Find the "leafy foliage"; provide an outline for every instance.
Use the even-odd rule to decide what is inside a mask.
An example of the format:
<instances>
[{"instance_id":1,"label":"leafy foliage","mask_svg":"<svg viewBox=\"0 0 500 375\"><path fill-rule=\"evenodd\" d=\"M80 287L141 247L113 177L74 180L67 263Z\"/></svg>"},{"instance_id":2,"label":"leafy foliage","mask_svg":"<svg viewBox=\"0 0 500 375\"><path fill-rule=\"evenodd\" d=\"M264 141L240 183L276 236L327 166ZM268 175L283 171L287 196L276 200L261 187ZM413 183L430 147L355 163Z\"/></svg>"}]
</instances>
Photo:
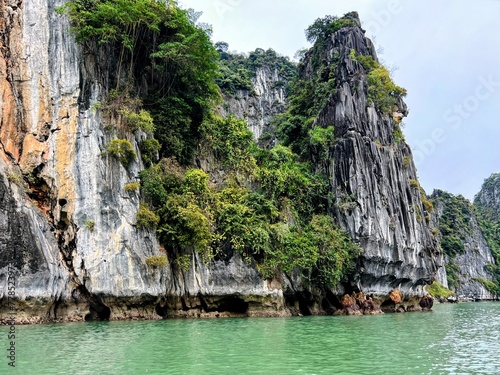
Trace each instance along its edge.
<instances>
[{"instance_id":1,"label":"leafy foliage","mask_svg":"<svg viewBox=\"0 0 500 375\"><path fill-rule=\"evenodd\" d=\"M152 85L151 92L146 103L150 108L157 127L155 136L161 143L163 156L175 156L181 163L186 164L190 163L200 135L199 128L205 117L211 111L214 101L219 99L219 93L215 80L218 71L217 60L218 54L211 42L207 30L195 25L188 11L175 8L170 18L165 21L165 32L160 34L158 49L151 54L156 72L156 84Z\"/></svg>"},{"instance_id":2,"label":"leafy foliage","mask_svg":"<svg viewBox=\"0 0 500 375\"><path fill-rule=\"evenodd\" d=\"M160 221L159 217L154 212L150 210L146 204L142 203L141 204L136 216L136 224L138 228L151 229L155 229Z\"/></svg>"},{"instance_id":3,"label":"leafy foliage","mask_svg":"<svg viewBox=\"0 0 500 375\"><path fill-rule=\"evenodd\" d=\"M119 111L123 116L131 131L135 131L140 130L145 132L149 134L154 134L155 128L152 117L148 111L141 110L137 113L127 109L123 109Z\"/></svg>"},{"instance_id":4,"label":"leafy foliage","mask_svg":"<svg viewBox=\"0 0 500 375\"><path fill-rule=\"evenodd\" d=\"M405 138L403 132L399 123L396 123L394 126L394 130L393 134L396 144L399 144L405 141Z\"/></svg>"},{"instance_id":5,"label":"leafy foliage","mask_svg":"<svg viewBox=\"0 0 500 375\"><path fill-rule=\"evenodd\" d=\"M7 180L19 186L23 186L24 182L23 178L23 174L21 172L13 171L8 171L6 174Z\"/></svg>"},{"instance_id":6,"label":"leafy foliage","mask_svg":"<svg viewBox=\"0 0 500 375\"><path fill-rule=\"evenodd\" d=\"M140 145L141 157L145 165L149 166L156 162L158 157L158 154L161 148L161 144L156 139L152 138L150 139L146 139L142 141Z\"/></svg>"},{"instance_id":7,"label":"leafy foliage","mask_svg":"<svg viewBox=\"0 0 500 375\"><path fill-rule=\"evenodd\" d=\"M143 112L131 112L127 109L122 113L132 128L142 128L147 132L155 131L154 135L162 147L161 152L163 156L174 156L184 164L191 162L199 135L199 127L205 116L219 96L218 90L214 81L217 74L217 52L210 41L210 30L196 23L197 14L191 11L180 9L174 0L159 1L153 0L70 0L58 11L69 15L77 40L89 48L95 44L108 47L119 60L116 82L117 88L141 85L147 88L147 92L140 94L145 107Z\"/></svg>"},{"instance_id":8,"label":"leafy foliage","mask_svg":"<svg viewBox=\"0 0 500 375\"><path fill-rule=\"evenodd\" d=\"M433 284L427 287L427 290L430 295L435 298L445 298L445 299L453 295L454 293L442 285L437 281L434 281Z\"/></svg>"},{"instance_id":9,"label":"leafy foliage","mask_svg":"<svg viewBox=\"0 0 500 375\"><path fill-rule=\"evenodd\" d=\"M334 89L334 66L322 70L313 82L295 81L296 93L292 100L292 110L285 116L281 129L290 147L278 146L271 150L258 149L245 123L232 117L220 118L213 114L214 106L220 98L218 86L229 92L248 87L258 68L265 67L278 72L281 81L276 84L285 88L296 75L295 65L274 51L258 49L247 56L228 54L228 44L211 45L209 28L196 24L197 14L191 11L180 9L174 0L71 0L59 11L69 14L77 40L87 48L103 47L118 61L116 76L109 77L110 82L117 85L102 108L112 118L121 118L129 131L143 130L156 138L142 141L140 147L142 158L148 168L140 173L143 201L137 213L137 228L156 229L157 237L170 254L176 254L176 265L185 268L188 264L186 251L198 251L205 261L237 252L256 264L264 276L272 277L281 272L300 271L314 283L332 286L338 283L350 270L360 250L326 213L328 184L325 178L312 172L312 165L299 159L297 152L326 152L333 139L333 127L311 126ZM110 142L107 152L127 164L136 157L131 143L123 139ZM216 178L217 186L211 183L212 176L202 169L190 167L198 151L198 156L210 153L213 171L223 169L226 173ZM168 263L165 255L147 259L149 267L163 267ZM350 22L334 20L328 27L346 26Z\"/></svg>"},{"instance_id":10,"label":"leafy foliage","mask_svg":"<svg viewBox=\"0 0 500 375\"><path fill-rule=\"evenodd\" d=\"M441 233L441 246L445 254L449 256L449 261L446 267L449 288L458 288L458 277L459 271L458 267L454 262L454 258L458 255L464 253L465 249L464 244L468 235L472 233L472 229L471 220L475 212L474 208L469 201L462 196L455 196L449 193L437 190L433 193L432 198L434 205L441 204L443 208L441 216L439 219L439 230Z\"/></svg>"},{"instance_id":11,"label":"leafy foliage","mask_svg":"<svg viewBox=\"0 0 500 375\"><path fill-rule=\"evenodd\" d=\"M398 100L402 97L406 96L406 90L399 86L395 85L390 77L389 73L385 67L380 66L375 69L371 70L368 75L368 97L382 113L392 113L397 107Z\"/></svg>"},{"instance_id":12,"label":"leafy foliage","mask_svg":"<svg viewBox=\"0 0 500 375\"><path fill-rule=\"evenodd\" d=\"M403 161L403 165L407 170L410 167L411 163L411 158L408 156L404 156Z\"/></svg>"},{"instance_id":13,"label":"leafy foliage","mask_svg":"<svg viewBox=\"0 0 500 375\"><path fill-rule=\"evenodd\" d=\"M250 150L253 145L253 136L245 122L232 116L225 118L221 118L212 114L202 125L201 128L202 138L206 149L214 153L217 159L221 161L223 166L229 169L251 171L254 166L254 159Z\"/></svg>"},{"instance_id":14,"label":"leafy foliage","mask_svg":"<svg viewBox=\"0 0 500 375\"><path fill-rule=\"evenodd\" d=\"M439 229L442 235L441 244L443 250L452 260L454 256L464 253L464 244L467 234L470 234L472 229L470 223L474 210L469 201L462 196L453 196L452 194L442 191L435 191L432 197L433 200L443 204L443 211L440 220Z\"/></svg>"},{"instance_id":15,"label":"leafy foliage","mask_svg":"<svg viewBox=\"0 0 500 375\"><path fill-rule=\"evenodd\" d=\"M269 199L276 201L285 201L290 203L290 209L298 216L308 219L316 212L323 212L326 208L326 199L327 183L324 177L317 174L311 173L311 164L300 162L297 155L292 152L290 148L280 145L270 150L260 150L256 156L259 167L256 174L264 195Z\"/></svg>"},{"instance_id":16,"label":"leafy foliage","mask_svg":"<svg viewBox=\"0 0 500 375\"><path fill-rule=\"evenodd\" d=\"M352 14L348 14L341 18L329 16L319 19L306 30L309 40L315 42L314 46L305 53L299 66L299 76L291 83L289 98L290 105L287 112L276 117L273 125L277 130L278 137L284 145L290 146L293 151L305 159L322 160L327 153L330 143L333 143L333 127L326 124L318 124L317 119L335 92L337 69L341 57L338 52L328 57L325 44L330 34L343 27L359 25L357 17Z\"/></svg>"},{"instance_id":17,"label":"leafy foliage","mask_svg":"<svg viewBox=\"0 0 500 375\"><path fill-rule=\"evenodd\" d=\"M167 257L164 255L156 255L150 257L146 259L146 264L150 267L154 269L159 268L165 268L168 263Z\"/></svg>"},{"instance_id":18,"label":"leafy foliage","mask_svg":"<svg viewBox=\"0 0 500 375\"><path fill-rule=\"evenodd\" d=\"M358 26L359 24L349 15L351 14L346 14L345 16L339 19L338 17L329 15L323 18L316 19L314 23L307 28L305 32L307 40L312 43L327 38L331 34L339 30L344 27Z\"/></svg>"},{"instance_id":19,"label":"leafy foliage","mask_svg":"<svg viewBox=\"0 0 500 375\"><path fill-rule=\"evenodd\" d=\"M313 124L335 89L335 77L331 74L326 75L321 74L314 77L311 81L299 79L292 83L290 98L290 106L287 112L275 118L275 126L279 137L284 144L290 146L294 152L300 155L309 155L312 151L311 147L319 146L317 142L321 135L333 139L333 128L322 131L317 126L313 131ZM333 64L328 69L332 72L336 69Z\"/></svg>"},{"instance_id":20,"label":"leafy foliage","mask_svg":"<svg viewBox=\"0 0 500 375\"><path fill-rule=\"evenodd\" d=\"M99 44L103 44L113 42L118 42L124 45L127 49L132 50L138 38L138 30L144 27L153 31L159 31L160 26L163 16L164 18L169 8L161 2L153 0L73 0L68 2L62 7L58 9L58 13L67 13L70 17L72 21L72 28L75 33L78 42L84 42L95 38Z\"/></svg>"},{"instance_id":21,"label":"leafy foliage","mask_svg":"<svg viewBox=\"0 0 500 375\"><path fill-rule=\"evenodd\" d=\"M126 167L136 158L136 154L131 143L125 139L115 139L110 142L106 150L107 154L120 160L122 164Z\"/></svg>"},{"instance_id":22,"label":"leafy foliage","mask_svg":"<svg viewBox=\"0 0 500 375\"><path fill-rule=\"evenodd\" d=\"M380 112L390 114L397 108L398 101L407 94L407 91L403 88L394 84L387 69L376 61L372 56L357 55L354 50L351 50L350 56L354 61L358 61L368 73L367 79L368 87L368 99ZM395 130L395 134L396 142L404 140L400 128L396 127Z\"/></svg>"},{"instance_id":23,"label":"leafy foliage","mask_svg":"<svg viewBox=\"0 0 500 375\"><path fill-rule=\"evenodd\" d=\"M243 54L227 53L227 43L219 42L216 46L220 57L218 63L220 72L216 82L223 92L230 94L234 94L237 90L251 90L252 86L251 78L255 77L256 73L259 68L266 67L272 72L276 71L280 80L276 84L276 85L285 87L285 92L288 85L296 76L296 66L286 57L278 55L273 49L264 50L259 48L247 55Z\"/></svg>"},{"instance_id":24,"label":"leafy foliage","mask_svg":"<svg viewBox=\"0 0 500 375\"><path fill-rule=\"evenodd\" d=\"M477 281L484 285L489 292L493 294L498 294L499 292L498 284L496 282L483 278L477 278L476 281Z\"/></svg>"},{"instance_id":25,"label":"leafy foliage","mask_svg":"<svg viewBox=\"0 0 500 375\"><path fill-rule=\"evenodd\" d=\"M191 254L181 254L179 255L178 255L174 262L175 265L179 267L185 272L188 271L191 265Z\"/></svg>"},{"instance_id":26,"label":"leafy foliage","mask_svg":"<svg viewBox=\"0 0 500 375\"><path fill-rule=\"evenodd\" d=\"M458 267L455 263L451 262L450 262L444 266L446 270L448 286L453 289L457 289L459 286L458 279L458 275L460 271Z\"/></svg>"},{"instance_id":27,"label":"leafy foliage","mask_svg":"<svg viewBox=\"0 0 500 375\"><path fill-rule=\"evenodd\" d=\"M322 285L332 287L338 284L352 268L354 264L354 259L360 254L360 248L351 242L350 238L343 232L336 228L329 216L318 215L313 217L310 223L302 229L288 227L282 224L275 225L272 229L273 252L266 255L266 261L260 265L260 271L269 277L279 270L290 272L295 268L309 270L309 276L314 278Z\"/></svg>"},{"instance_id":28,"label":"leafy foliage","mask_svg":"<svg viewBox=\"0 0 500 375\"><path fill-rule=\"evenodd\" d=\"M480 227L495 260L495 264L489 265L489 271L494 275L494 287L490 284L485 284L489 291L497 295L500 295L500 214L499 210L495 209L495 204L481 199L481 195L495 197L500 185L500 174L494 174L484 181L480 194L474 199L474 205L477 211L477 215Z\"/></svg>"},{"instance_id":29,"label":"leafy foliage","mask_svg":"<svg viewBox=\"0 0 500 375\"><path fill-rule=\"evenodd\" d=\"M85 223L85 227L91 232L93 232L95 227L95 222L92 220L86 220Z\"/></svg>"},{"instance_id":30,"label":"leafy foliage","mask_svg":"<svg viewBox=\"0 0 500 375\"><path fill-rule=\"evenodd\" d=\"M302 270L313 282L332 285L344 277L359 254L359 249L346 234L337 228L330 217L324 215L326 207L326 182L323 177L313 174L309 164L299 162L298 157L288 148L280 145L271 150L258 149L244 123L233 118L220 119L214 116L202 128L207 146L212 149L217 161L227 169L243 174L245 181L254 180L253 190L240 185L233 175L228 174L222 186L211 186L208 174L199 168L184 169L173 160L166 159L141 173L144 197L155 207L160 219L157 233L161 242L166 248L179 249L190 247L200 252L205 262L220 254L238 252L248 259L254 259L264 277L273 277L279 272L290 272L295 269Z\"/></svg>"},{"instance_id":31,"label":"leafy foliage","mask_svg":"<svg viewBox=\"0 0 500 375\"><path fill-rule=\"evenodd\" d=\"M138 182L132 182L124 185L124 190L128 192L134 192L139 190L140 188L140 183Z\"/></svg>"}]
</instances>

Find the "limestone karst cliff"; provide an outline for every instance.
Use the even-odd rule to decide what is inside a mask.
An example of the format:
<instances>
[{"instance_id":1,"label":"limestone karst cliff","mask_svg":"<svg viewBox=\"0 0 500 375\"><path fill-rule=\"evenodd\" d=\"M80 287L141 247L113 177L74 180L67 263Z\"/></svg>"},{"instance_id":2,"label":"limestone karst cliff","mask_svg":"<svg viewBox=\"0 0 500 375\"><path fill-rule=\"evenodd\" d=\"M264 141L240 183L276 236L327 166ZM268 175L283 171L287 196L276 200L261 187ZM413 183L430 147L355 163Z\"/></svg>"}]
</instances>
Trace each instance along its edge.
<instances>
[{"instance_id":1,"label":"limestone karst cliff","mask_svg":"<svg viewBox=\"0 0 500 375\"><path fill-rule=\"evenodd\" d=\"M329 145L323 167L328 175L334 199L330 209L342 227L364 248L353 280L359 289L367 293L383 293L395 288L410 294L419 294L424 284L431 282L442 263L441 255L436 240L431 234L428 222L429 208L423 201L410 148L405 142L400 129L401 121L407 114L407 109L399 94L394 95L400 88L390 87L389 103L385 103L384 85L389 84L387 72L379 65L373 44L363 33L356 13L347 16L351 26L339 29L306 54L301 71L304 80L314 80L315 76L322 80L334 80L334 91L328 95L326 103L313 123L313 128L334 126L334 142Z\"/></svg>"},{"instance_id":2,"label":"limestone karst cliff","mask_svg":"<svg viewBox=\"0 0 500 375\"><path fill-rule=\"evenodd\" d=\"M295 79L297 72L296 64L292 63L289 58L281 56L271 49L266 50L257 49L247 55L227 52L228 47L226 43L221 42L217 44L220 57L219 63L223 76L218 80L223 96L223 103L220 107L221 116L232 115L246 122L255 139L261 146L268 147L274 146L277 141L272 121L275 116L285 112L288 106L288 96L291 84Z\"/></svg>"},{"instance_id":3,"label":"limestone karst cliff","mask_svg":"<svg viewBox=\"0 0 500 375\"><path fill-rule=\"evenodd\" d=\"M71 31L68 15L55 10L65 2L61 0L5 1L2 5L0 52L0 292L2 317L7 309L6 285L9 265L16 267L16 306L18 320L27 321L219 316L274 316L330 313L342 307L339 299L344 292L364 292L383 301L392 289L400 289L407 298L422 295L424 285L432 282L443 261L437 237L430 232L430 206L418 184L410 149L402 137L400 122L407 113L401 89L394 85L377 60L372 43L365 36L356 14L351 14L319 39L298 65L299 78L289 100L283 73L263 63L255 68L248 88L222 93L226 102L219 105L219 111L247 120L254 138L260 138L275 117L271 135L287 145L272 151L255 150L251 139L235 119L214 119L211 109L182 90L212 90L215 85L193 85L197 64L189 62L190 54L177 59L179 42L170 40L173 26L158 27L165 49L153 52L141 47L129 53L115 41L77 43L82 36ZM152 112L157 132L133 127L133 121L149 120L142 107ZM177 38L189 32L202 39L208 37L189 20ZM190 18L174 7L170 16L178 17L174 26ZM193 74L192 80L169 76L177 66L182 75ZM122 82L133 83L135 87L116 90ZM139 220L141 212L159 228ZM232 129L235 139L226 138L225 128ZM339 251L323 244L335 240ZM170 65L161 66L161 58L168 59ZM194 68L182 70L185 61ZM130 91L142 100L128 98ZM121 56L133 56L122 64ZM361 246L360 254L348 254ZM151 132L159 141L156 148Z\"/></svg>"},{"instance_id":4,"label":"limestone karst cliff","mask_svg":"<svg viewBox=\"0 0 500 375\"><path fill-rule=\"evenodd\" d=\"M488 266L495 264L495 260L478 222L476 211L471 203L461 196L457 197L445 192L436 190L432 195L440 240L441 245L445 254L445 265L440 283L454 291L459 299L490 300L495 298L495 294L485 286L493 282L494 278Z\"/></svg>"},{"instance_id":5,"label":"limestone karst cliff","mask_svg":"<svg viewBox=\"0 0 500 375\"><path fill-rule=\"evenodd\" d=\"M486 283L487 290L498 297L500 294L500 173L494 173L484 181L483 185L479 193L475 196L474 205L480 228L485 238L494 260L487 268L488 272L493 275L493 283Z\"/></svg>"}]
</instances>

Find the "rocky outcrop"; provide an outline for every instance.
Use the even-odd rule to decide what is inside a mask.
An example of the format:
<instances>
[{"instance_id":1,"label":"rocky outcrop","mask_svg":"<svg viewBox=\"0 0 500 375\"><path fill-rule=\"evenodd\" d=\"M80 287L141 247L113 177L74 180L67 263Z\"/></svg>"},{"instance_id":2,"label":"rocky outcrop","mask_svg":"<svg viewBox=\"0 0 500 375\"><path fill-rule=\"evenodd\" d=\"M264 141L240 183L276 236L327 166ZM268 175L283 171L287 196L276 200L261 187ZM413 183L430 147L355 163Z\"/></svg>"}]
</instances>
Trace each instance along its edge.
<instances>
[{"instance_id":1,"label":"rocky outcrop","mask_svg":"<svg viewBox=\"0 0 500 375\"><path fill-rule=\"evenodd\" d=\"M191 256L191 265L188 270L183 270L175 265L170 265L169 270L166 297L157 307L159 314L166 317L211 317L234 316L289 316L292 312L286 307L282 283L276 280L263 280L256 269L238 254L227 260L215 260L208 265L204 263L197 252L193 252Z\"/></svg>"},{"instance_id":2,"label":"rocky outcrop","mask_svg":"<svg viewBox=\"0 0 500 375\"><path fill-rule=\"evenodd\" d=\"M364 248L353 282L356 287L366 293L383 295L395 288L402 290L408 296L421 294L424 284L431 282L442 263L442 257L436 240L432 235L426 219L426 208L423 204L410 148L404 141L397 138L396 133L401 118L407 115L406 105L399 99L393 113L385 113L375 108L368 98L367 70L352 55L370 56L377 61L374 47L361 28L355 26L341 29L330 36L326 43L325 52L321 57L322 72L334 71L336 90L330 96L326 105L313 125L325 128L334 125L335 140L329 151L329 156L322 166L328 173L334 198L331 211L341 226ZM311 79L316 72L314 62L318 55L310 52L306 57L301 74L303 79Z\"/></svg>"},{"instance_id":3,"label":"rocky outcrop","mask_svg":"<svg viewBox=\"0 0 500 375\"><path fill-rule=\"evenodd\" d=\"M61 30L68 26L59 24L49 27L53 5L43 1L7 1L2 4L2 28L0 65L2 72L1 77L0 176L2 232L0 273L1 287L0 296L5 298L7 268L10 263L17 269L16 286L16 297L22 301L18 315L31 315L34 308L40 316L52 318L58 313L57 301L71 299L70 275L60 251L56 231L58 217L53 212L60 193L60 200L75 196L68 179L71 173L69 160L77 115L78 80L71 82L70 73L61 80L59 67L70 72L77 73L74 54L76 46L71 41L68 52L60 42ZM50 64L49 53L56 60L61 64Z\"/></svg>"},{"instance_id":4,"label":"rocky outcrop","mask_svg":"<svg viewBox=\"0 0 500 375\"><path fill-rule=\"evenodd\" d=\"M7 268L12 264L17 271L16 308L18 321L39 321L221 316L273 316L332 313L343 306L338 297L346 290L314 290L297 275L282 275L274 280L262 280L254 264L245 261L238 255L204 264L197 253L193 254L190 270L185 271L172 263L161 269L149 268L145 259L162 253L153 232L135 228L135 218L139 205L139 193L124 190L124 184L137 181L142 165L138 143L143 134L126 132L107 118L99 108L109 84L102 66L113 72L112 54L84 50L75 43L66 17L56 14L55 8L63 4L64 0L8 0L3 3L0 67L1 102L0 157L0 314L6 314ZM326 64L336 64L336 88L316 122L316 126L334 126L336 140L330 149L326 167L335 199L329 210L364 249L355 276L345 287L382 297L396 287L410 297L422 292L422 285L432 280L440 264L440 254L426 224L420 191L411 185L416 175L409 146L394 139L396 121L392 115L381 113L368 103L366 70L349 56L351 50L376 58L373 46L357 26L334 32L326 47ZM256 70L252 92L239 92L237 98L231 98L225 110L247 120L256 138L263 133L271 117L285 108L286 102L278 71L263 67ZM139 157L126 166L107 153L107 146L115 138L127 139ZM358 300L360 308L368 312L378 311L369 298ZM400 101L397 116L406 115L406 106ZM305 59L306 72L312 70Z\"/></svg>"},{"instance_id":5,"label":"rocky outcrop","mask_svg":"<svg viewBox=\"0 0 500 375\"><path fill-rule=\"evenodd\" d=\"M485 180L480 192L475 196L474 203L475 207L481 208L485 211L484 214L485 219L492 221L500 221L500 173L493 173L489 178Z\"/></svg>"},{"instance_id":6,"label":"rocky outcrop","mask_svg":"<svg viewBox=\"0 0 500 375\"><path fill-rule=\"evenodd\" d=\"M50 317L56 316L58 307L57 302L61 300L66 300L70 298L70 275L58 250L58 245L53 234L53 229L47 222L42 212L29 201L25 199L24 186L20 187L15 184L17 175L6 169L6 163L0 158L0 278L1 282L0 297L5 303L7 292L7 276L9 267L15 268L18 272L13 280L15 288L15 297L24 302L18 308L17 317L30 317L32 313L31 309L35 309L38 315Z\"/></svg>"},{"instance_id":7,"label":"rocky outcrop","mask_svg":"<svg viewBox=\"0 0 500 375\"><path fill-rule=\"evenodd\" d=\"M427 310L428 311L432 309L434 302L433 298L431 296L427 295L425 296L423 296L419 303L420 306L423 310Z\"/></svg>"},{"instance_id":8,"label":"rocky outcrop","mask_svg":"<svg viewBox=\"0 0 500 375\"><path fill-rule=\"evenodd\" d=\"M117 160L102 156L107 144L116 134L106 131L100 115L90 108L100 99L101 87L91 74L93 56L82 57L81 49L69 32L68 20L53 11L63 0L9 1L4 7L1 55L2 79L2 121L0 133L2 169L1 189L3 197L2 212L3 218L2 237L12 241L3 243L0 268L2 287L1 296L5 296L5 276L8 263L13 262L18 272L16 294L21 312L44 319L109 317L108 299L141 298L145 295L156 296L165 289L156 276L151 276L144 259L158 250L154 235L138 232L134 226L139 201L138 196L123 191L124 184L134 179L142 166L139 160L126 169ZM135 148L138 153L136 141L131 138Z\"/></svg>"},{"instance_id":9,"label":"rocky outcrop","mask_svg":"<svg viewBox=\"0 0 500 375\"><path fill-rule=\"evenodd\" d=\"M222 116L233 115L240 119L245 120L254 136L257 141L264 133L269 131L270 120L276 115L284 112L288 104L285 92L286 85L283 77L280 76L278 69L264 65L256 69L255 76L251 77L252 85L252 90L237 90L235 94L224 94L224 103L220 110ZM275 142L271 138L268 142Z\"/></svg>"},{"instance_id":10,"label":"rocky outcrop","mask_svg":"<svg viewBox=\"0 0 500 375\"><path fill-rule=\"evenodd\" d=\"M485 285L485 281L490 283L493 279L493 275L488 270L488 266L495 263L495 259L479 225L475 210L471 203L462 197L457 197L437 189L432 196L437 225L441 230L440 241L446 253L445 262L447 266L437 280L455 292L459 299L486 300L491 300L495 298ZM453 242L458 240L458 245Z\"/></svg>"},{"instance_id":11,"label":"rocky outcrop","mask_svg":"<svg viewBox=\"0 0 500 375\"><path fill-rule=\"evenodd\" d=\"M353 293L352 295L347 295L347 294L342 297L341 302L343 308L336 311L334 315L372 315L383 314L383 311L375 303L371 297L367 298L365 294L361 292L357 293Z\"/></svg>"}]
</instances>

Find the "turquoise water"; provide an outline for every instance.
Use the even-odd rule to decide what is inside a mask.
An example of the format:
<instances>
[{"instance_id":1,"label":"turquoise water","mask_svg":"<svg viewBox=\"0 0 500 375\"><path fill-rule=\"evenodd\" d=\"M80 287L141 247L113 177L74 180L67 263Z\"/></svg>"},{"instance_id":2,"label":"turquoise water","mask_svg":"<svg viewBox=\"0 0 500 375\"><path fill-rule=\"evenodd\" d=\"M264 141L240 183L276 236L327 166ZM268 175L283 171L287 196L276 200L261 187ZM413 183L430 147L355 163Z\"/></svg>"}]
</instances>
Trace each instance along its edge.
<instances>
[{"instance_id":1,"label":"turquoise water","mask_svg":"<svg viewBox=\"0 0 500 375\"><path fill-rule=\"evenodd\" d=\"M471 303L454 305L438 305L429 313L388 314L380 316L302 317L298 318L260 319L174 320L144 322L107 322L25 326L17 326L16 355L16 369L9 368L6 356L2 356L0 374L44 375L75 374L312 374L500 374L500 303ZM7 327L0 327L0 344L3 352L7 353Z\"/></svg>"}]
</instances>

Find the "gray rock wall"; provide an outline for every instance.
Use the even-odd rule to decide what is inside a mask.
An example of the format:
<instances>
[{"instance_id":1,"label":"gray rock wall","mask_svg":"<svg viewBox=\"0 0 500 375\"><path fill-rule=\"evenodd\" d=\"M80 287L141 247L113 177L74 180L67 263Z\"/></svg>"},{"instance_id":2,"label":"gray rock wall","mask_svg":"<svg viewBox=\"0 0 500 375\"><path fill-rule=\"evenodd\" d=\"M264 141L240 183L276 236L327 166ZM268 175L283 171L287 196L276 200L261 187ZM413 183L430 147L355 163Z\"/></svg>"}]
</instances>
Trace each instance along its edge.
<instances>
[{"instance_id":1,"label":"gray rock wall","mask_svg":"<svg viewBox=\"0 0 500 375\"><path fill-rule=\"evenodd\" d=\"M419 188L415 184L417 176L410 148L404 141L398 143L394 135L395 127L398 121L407 114L406 104L399 100L397 111L392 114L381 114L367 99L367 74L361 64L350 57L352 48L359 55L368 55L377 60L374 46L359 27L343 28L332 35L328 42L325 60L328 66L335 65L336 91L331 94L328 102L314 125L325 127L333 125L335 129L335 141L330 150L329 158L324 167L328 172L335 199L331 209L340 224L364 249L355 280L359 289L366 293L385 294L394 288L402 290L407 296L421 294L423 285L432 281L443 261L436 239L431 235ZM315 73L309 56L303 75L309 76Z\"/></svg>"},{"instance_id":2,"label":"gray rock wall","mask_svg":"<svg viewBox=\"0 0 500 375\"><path fill-rule=\"evenodd\" d=\"M238 295L256 308L266 300L272 315L284 309L281 287L260 279L256 270L238 257L205 265L195 256L192 268L185 272L171 265L162 270L153 270L145 264L149 256L159 254L159 246L153 233L135 228L135 216L139 206L139 193L124 191L124 184L136 181L143 166L139 157L126 168L117 160L104 154L108 143L117 137L129 139L137 154L140 134L136 136L122 132L113 124L106 124L97 105L101 100L108 80L97 67L97 63L109 64L101 54L83 54L70 32L67 18L56 14L54 8L63 4L63 0L8 1L4 21L7 31L2 38L1 74L2 100L2 125L0 133L0 292L2 317L7 312L6 300L7 266L12 263L18 271L16 295L19 321L72 320L107 318L115 319L136 317L159 318L163 309L177 316L179 311L195 311L215 309L224 300L228 311L241 309L235 301L225 297ZM283 101L283 92L269 88L271 72L260 70L255 78L255 91L262 99L255 101L256 111L254 115L256 137L276 104ZM7 179L15 174L19 180L14 183Z\"/></svg>"},{"instance_id":3,"label":"gray rock wall","mask_svg":"<svg viewBox=\"0 0 500 375\"><path fill-rule=\"evenodd\" d=\"M262 280L254 266L237 256L205 265L196 253L188 272L171 264L161 271L146 266L148 256L161 254L154 234L135 228L135 216L140 203L138 193L124 191L125 184L136 180L143 166L139 157L127 167L105 154L108 143L116 137L127 138L139 155L137 137L106 123L96 105L102 100L107 84L96 65L102 56L84 54L70 33L67 18L53 12L64 0L7 0L1 22L6 32L0 36L0 87L2 91L0 111L0 314L6 314L6 267L13 262L18 272L17 304L20 318L46 320L180 316L207 314L285 315L299 312L321 313L337 303L331 290L325 296L305 289L299 276L283 276L278 280ZM384 295L395 287L410 295L421 294L423 284L432 281L443 259L425 221L420 191L411 186L410 180L417 180L414 164L404 162L412 157L409 146L395 143L393 116L379 114L366 100L366 76L360 65L349 57L351 47L363 55L373 53L373 46L359 28L348 28L334 34L327 47L328 63L340 56L337 72L337 89L318 119L316 126L334 125L336 141L329 151L330 157L324 168L329 174L335 201L331 208L332 214L364 249L353 284L368 294ZM260 137L272 116L284 110L286 103L283 89L273 86L279 79L277 72L262 67L253 79L255 93L238 92L239 97L230 99L224 110L247 120L256 138ZM398 116L406 114L406 106L400 101Z\"/></svg>"},{"instance_id":4,"label":"gray rock wall","mask_svg":"<svg viewBox=\"0 0 500 375\"><path fill-rule=\"evenodd\" d=\"M20 306L26 305L26 316L37 316L41 319L56 319L70 316L80 319L94 310L106 309L107 298L137 298L144 295L157 296L167 289L160 275L153 275L145 263L145 258L159 251L155 235L135 230L135 217L139 204L138 194L124 192L123 186L136 178L143 164L138 160L126 169L116 160L102 155L109 141L117 136L115 131L107 131L99 112L91 109L101 96L102 85L89 73L94 69L92 56L82 59L82 51L70 33L67 17L55 14L54 8L63 4L60 0L31 0L8 3L5 20L8 32L3 38L2 61L6 79L1 82L3 91L1 140L2 172L2 221L7 229L1 231L2 238L11 239L11 243L3 241L2 252L16 253L14 262L19 273L17 295ZM57 305L51 312L40 311L39 306L29 306L26 300L41 300L48 306ZM7 259L2 258L0 278L2 293L5 289L5 270ZM8 173L19 175L18 187L6 182ZM137 141L129 134L129 139L138 153ZM89 221L94 222L94 230L89 230L85 224ZM80 90L84 86L85 96Z\"/></svg>"},{"instance_id":5,"label":"gray rock wall","mask_svg":"<svg viewBox=\"0 0 500 375\"><path fill-rule=\"evenodd\" d=\"M476 196L474 200L474 204L479 207L483 207L487 210L489 215L488 219L493 220L500 221L500 173L494 173L487 179L483 185L481 190Z\"/></svg>"},{"instance_id":6,"label":"gray rock wall","mask_svg":"<svg viewBox=\"0 0 500 375\"><path fill-rule=\"evenodd\" d=\"M459 233L465 238L462 241L464 248L463 253L458 254L452 258L446 255L445 263L458 267L457 278L458 287L448 286L446 268L442 268L438 281L447 287L451 287L460 299L487 300L491 300L495 298L479 280L485 280L492 281L493 277L487 268L489 264L494 264L495 262L490 249L478 224L477 218L470 205L471 211L467 213L470 218L467 229ZM434 204L437 223L439 224L439 218L443 216L445 205L443 201L437 199Z\"/></svg>"},{"instance_id":7,"label":"gray rock wall","mask_svg":"<svg viewBox=\"0 0 500 375\"><path fill-rule=\"evenodd\" d=\"M255 76L251 79L253 88L251 91L245 90L238 90L233 96L225 95L224 100L224 104L220 110L222 116L226 116L230 114L246 121L256 140L258 140L264 132L268 130L269 125L271 118L277 114L284 112L288 103L285 94L285 90L283 86L276 86L276 83L283 81L276 69L272 69L266 66L257 69Z\"/></svg>"}]
</instances>

